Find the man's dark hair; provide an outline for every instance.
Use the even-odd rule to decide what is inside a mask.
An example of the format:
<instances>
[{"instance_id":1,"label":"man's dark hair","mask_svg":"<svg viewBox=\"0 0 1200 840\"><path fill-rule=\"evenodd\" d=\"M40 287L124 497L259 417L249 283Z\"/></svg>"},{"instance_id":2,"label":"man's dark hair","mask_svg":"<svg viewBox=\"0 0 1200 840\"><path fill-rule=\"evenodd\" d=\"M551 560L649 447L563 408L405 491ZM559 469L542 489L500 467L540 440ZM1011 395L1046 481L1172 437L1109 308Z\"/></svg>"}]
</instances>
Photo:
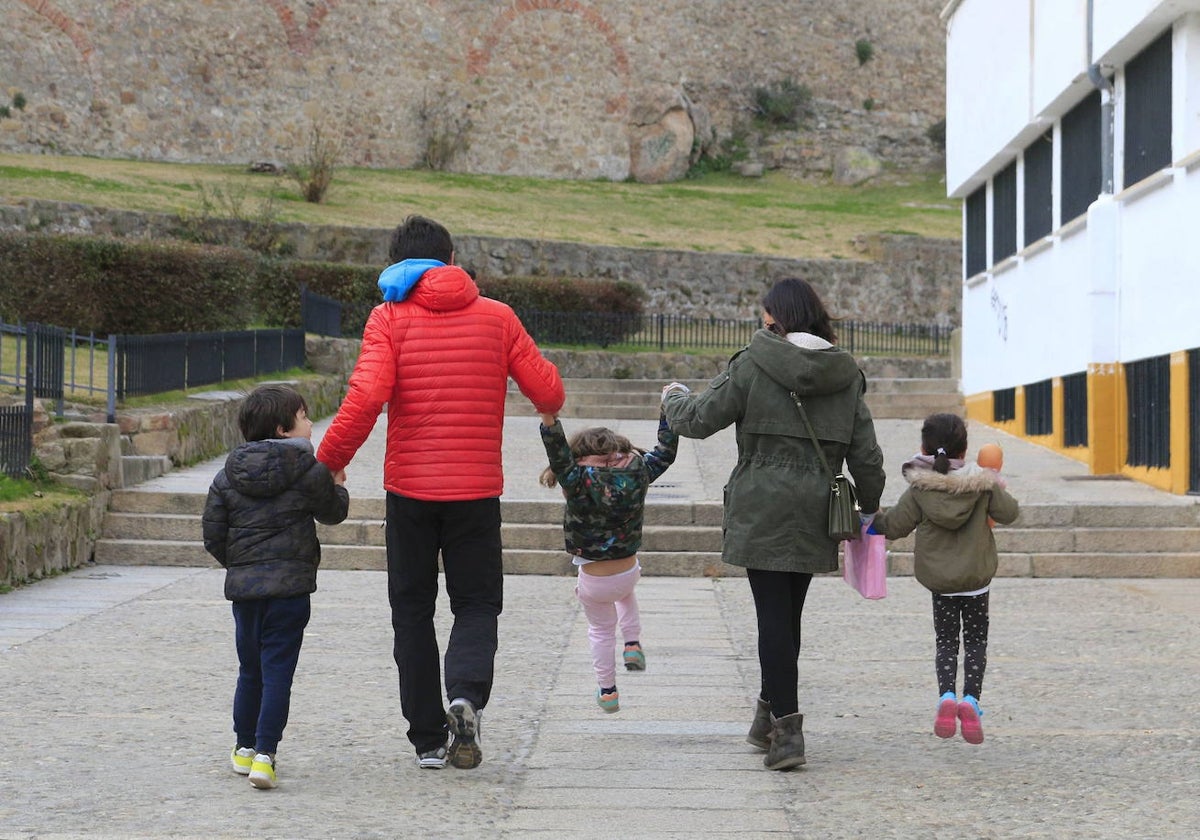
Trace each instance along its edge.
<instances>
[{"instance_id":1,"label":"man's dark hair","mask_svg":"<svg viewBox=\"0 0 1200 840\"><path fill-rule=\"evenodd\" d=\"M238 416L239 428L247 442L279 438L278 429L288 432L294 427L297 413L303 408L307 413L307 406L303 397L288 385L273 384L260 386L250 393L242 403Z\"/></svg>"},{"instance_id":2,"label":"man's dark hair","mask_svg":"<svg viewBox=\"0 0 1200 840\"><path fill-rule=\"evenodd\" d=\"M804 332L816 335L832 343L836 343L837 338L832 326L832 319L813 287L805 280L798 278L787 278L779 280L763 298L762 307L774 319L776 327L773 331L782 336L795 332Z\"/></svg>"},{"instance_id":3,"label":"man's dark hair","mask_svg":"<svg viewBox=\"0 0 1200 840\"><path fill-rule=\"evenodd\" d=\"M409 215L393 232L389 248L389 259L392 264L408 259L433 259L448 264L452 262L454 249L452 238L445 227L433 220L417 215Z\"/></svg>"}]
</instances>

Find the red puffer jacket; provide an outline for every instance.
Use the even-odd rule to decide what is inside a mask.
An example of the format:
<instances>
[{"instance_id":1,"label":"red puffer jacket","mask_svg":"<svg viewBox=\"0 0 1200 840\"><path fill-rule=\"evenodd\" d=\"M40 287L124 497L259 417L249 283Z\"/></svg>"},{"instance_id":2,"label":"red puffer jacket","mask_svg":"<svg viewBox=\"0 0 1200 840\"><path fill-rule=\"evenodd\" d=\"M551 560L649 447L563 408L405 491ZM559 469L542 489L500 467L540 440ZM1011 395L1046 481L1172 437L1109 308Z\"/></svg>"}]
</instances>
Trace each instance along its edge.
<instances>
[{"instance_id":1,"label":"red puffer jacket","mask_svg":"<svg viewBox=\"0 0 1200 840\"><path fill-rule=\"evenodd\" d=\"M361 353L349 381L348 393L319 446L317 458L335 472L346 466L370 433L385 402L389 408L383 486L390 492L420 500L455 501L499 497L503 491L501 447L507 382L510 375L540 413L556 413L564 403L564 388L556 367L543 357L509 305L482 296L468 273L453 265L427 269L405 300L376 306L365 325Z\"/></svg>"}]
</instances>

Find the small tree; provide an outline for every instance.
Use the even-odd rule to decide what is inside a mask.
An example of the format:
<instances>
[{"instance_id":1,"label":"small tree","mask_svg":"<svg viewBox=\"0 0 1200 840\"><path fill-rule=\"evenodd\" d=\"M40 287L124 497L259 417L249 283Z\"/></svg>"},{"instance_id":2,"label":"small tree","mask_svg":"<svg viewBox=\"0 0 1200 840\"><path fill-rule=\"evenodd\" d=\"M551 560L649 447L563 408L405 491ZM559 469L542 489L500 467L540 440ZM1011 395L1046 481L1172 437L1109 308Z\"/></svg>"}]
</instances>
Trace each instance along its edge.
<instances>
[{"instance_id":1,"label":"small tree","mask_svg":"<svg viewBox=\"0 0 1200 840\"><path fill-rule=\"evenodd\" d=\"M286 170L297 183L304 199L308 203L321 203L325 196L333 180L335 169L340 162L343 149L343 139L340 133L323 128L315 124L309 129L303 161L296 163L289 163Z\"/></svg>"},{"instance_id":2,"label":"small tree","mask_svg":"<svg viewBox=\"0 0 1200 840\"><path fill-rule=\"evenodd\" d=\"M422 164L431 170L442 171L458 156L470 148L470 133L474 124L470 116L470 106L453 101L445 94L430 95L425 93L415 110L422 137Z\"/></svg>"}]
</instances>

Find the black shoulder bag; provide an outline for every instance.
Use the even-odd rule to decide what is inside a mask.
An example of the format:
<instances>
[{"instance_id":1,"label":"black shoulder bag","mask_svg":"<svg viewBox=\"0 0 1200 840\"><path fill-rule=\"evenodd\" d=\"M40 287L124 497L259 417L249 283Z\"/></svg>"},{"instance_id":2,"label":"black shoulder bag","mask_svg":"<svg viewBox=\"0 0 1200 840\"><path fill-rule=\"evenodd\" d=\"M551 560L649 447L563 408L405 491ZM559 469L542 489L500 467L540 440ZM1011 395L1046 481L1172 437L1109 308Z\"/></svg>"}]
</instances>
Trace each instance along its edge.
<instances>
[{"instance_id":1,"label":"black shoulder bag","mask_svg":"<svg viewBox=\"0 0 1200 840\"><path fill-rule=\"evenodd\" d=\"M822 465L830 480L830 495L828 513L828 535L836 541L859 539L861 525L860 508L853 485L845 475L840 472L834 475L798 395L793 390L790 394L795 403Z\"/></svg>"}]
</instances>

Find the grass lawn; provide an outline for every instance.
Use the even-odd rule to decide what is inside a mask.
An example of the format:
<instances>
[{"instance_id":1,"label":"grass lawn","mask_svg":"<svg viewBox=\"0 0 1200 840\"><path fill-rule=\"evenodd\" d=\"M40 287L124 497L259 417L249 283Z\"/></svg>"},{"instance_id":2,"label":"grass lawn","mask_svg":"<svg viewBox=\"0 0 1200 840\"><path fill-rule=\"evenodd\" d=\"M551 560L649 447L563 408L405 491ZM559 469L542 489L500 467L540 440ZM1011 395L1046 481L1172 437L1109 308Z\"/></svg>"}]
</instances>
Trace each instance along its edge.
<instances>
[{"instance_id":1,"label":"grass lawn","mask_svg":"<svg viewBox=\"0 0 1200 840\"><path fill-rule=\"evenodd\" d=\"M886 233L957 239L960 235L960 201L946 198L942 174L887 173L857 188L800 180L776 171L755 179L724 173L660 185L602 181L571 181L424 171L339 168L324 205L304 203L293 180L284 177L246 172L246 167L142 162L84 157L0 154L0 196L9 200L28 197L131 210L198 214L206 191L220 190L238 197L244 217L251 218L274 195L274 211L282 222L390 228L411 212L438 218L454 233L569 241L593 244L768 255L801 258L859 258L854 243L859 236Z\"/></svg>"}]
</instances>

